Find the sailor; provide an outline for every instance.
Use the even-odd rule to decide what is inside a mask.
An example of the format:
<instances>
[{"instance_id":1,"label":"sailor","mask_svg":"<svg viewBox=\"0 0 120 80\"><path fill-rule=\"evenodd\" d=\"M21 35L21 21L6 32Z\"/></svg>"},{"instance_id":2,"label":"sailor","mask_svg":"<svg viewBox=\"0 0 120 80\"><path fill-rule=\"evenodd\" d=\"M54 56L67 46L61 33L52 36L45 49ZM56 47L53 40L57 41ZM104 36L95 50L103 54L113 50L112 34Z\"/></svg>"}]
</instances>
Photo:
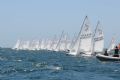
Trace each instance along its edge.
<instances>
[{"instance_id":1,"label":"sailor","mask_svg":"<svg viewBox=\"0 0 120 80\"><path fill-rule=\"evenodd\" d=\"M119 57L119 52L118 54L119 50L117 46L116 46L114 50L114 54L113 57Z\"/></svg>"},{"instance_id":2,"label":"sailor","mask_svg":"<svg viewBox=\"0 0 120 80\"><path fill-rule=\"evenodd\" d=\"M108 56L107 49L105 49L105 51L104 55L107 56Z\"/></svg>"}]
</instances>

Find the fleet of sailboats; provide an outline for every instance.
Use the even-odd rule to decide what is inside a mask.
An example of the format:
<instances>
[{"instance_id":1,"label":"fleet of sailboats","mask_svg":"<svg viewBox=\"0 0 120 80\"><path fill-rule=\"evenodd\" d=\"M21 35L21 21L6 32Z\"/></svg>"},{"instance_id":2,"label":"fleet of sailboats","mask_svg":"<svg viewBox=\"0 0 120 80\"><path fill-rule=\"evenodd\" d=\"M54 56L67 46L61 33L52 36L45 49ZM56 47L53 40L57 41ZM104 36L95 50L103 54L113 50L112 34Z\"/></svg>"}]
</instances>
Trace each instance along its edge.
<instances>
[{"instance_id":1,"label":"fleet of sailboats","mask_svg":"<svg viewBox=\"0 0 120 80\"><path fill-rule=\"evenodd\" d=\"M52 39L46 39L29 41L24 41L18 40L16 44L13 48L13 49L20 50L44 50L59 51L63 51L67 52L67 54L76 56L79 55L91 56L92 55L96 52L102 52L104 48L104 35L102 27L99 21L98 22L96 27L94 31L92 31L92 27L90 22L87 16L86 16L84 20L80 30L76 38L75 36L73 39L69 39L67 34L63 31L60 37L60 38L57 39L56 36Z\"/></svg>"},{"instance_id":2,"label":"fleet of sailboats","mask_svg":"<svg viewBox=\"0 0 120 80\"><path fill-rule=\"evenodd\" d=\"M94 33L92 33L91 26L91 25L87 16L86 16L82 25L80 31L76 40L73 48L71 49L69 54L74 55L79 55L90 56L94 54L96 52L102 52L104 48L104 36L103 31L101 27L100 23L99 21L97 25Z\"/></svg>"}]
</instances>

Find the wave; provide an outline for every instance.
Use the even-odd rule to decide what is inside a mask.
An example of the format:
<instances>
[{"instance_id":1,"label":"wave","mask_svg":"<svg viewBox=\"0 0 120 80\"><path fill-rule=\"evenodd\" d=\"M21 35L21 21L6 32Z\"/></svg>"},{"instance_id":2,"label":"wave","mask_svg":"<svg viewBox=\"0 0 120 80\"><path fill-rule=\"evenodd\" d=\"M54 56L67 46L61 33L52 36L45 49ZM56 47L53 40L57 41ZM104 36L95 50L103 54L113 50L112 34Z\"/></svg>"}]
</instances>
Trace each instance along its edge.
<instances>
[{"instance_id":1,"label":"wave","mask_svg":"<svg viewBox=\"0 0 120 80\"><path fill-rule=\"evenodd\" d=\"M0 56L0 60L3 61L7 60L7 58Z\"/></svg>"},{"instance_id":2,"label":"wave","mask_svg":"<svg viewBox=\"0 0 120 80\"><path fill-rule=\"evenodd\" d=\"M62 70L62 67L58 66L56 66L50 65L52 66L47 66L46 69L55 70Z\"/></svg>"}]
</instances>

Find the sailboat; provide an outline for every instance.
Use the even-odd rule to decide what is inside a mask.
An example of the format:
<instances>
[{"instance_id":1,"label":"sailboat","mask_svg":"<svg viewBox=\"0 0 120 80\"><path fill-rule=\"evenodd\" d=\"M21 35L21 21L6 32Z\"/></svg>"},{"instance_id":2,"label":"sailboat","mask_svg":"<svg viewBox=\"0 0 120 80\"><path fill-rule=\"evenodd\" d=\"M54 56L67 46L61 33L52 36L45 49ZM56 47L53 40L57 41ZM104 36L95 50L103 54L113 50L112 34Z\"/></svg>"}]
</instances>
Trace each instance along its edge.
<instances>
[{"instance_id":1,"label":"sailboat","mask_svg":"<svg viewBox=\"0 0 120 80\"><path fill-rule=\"evenodd\" d=\"M87 56L91 55L92 53L92 40L93 36L92 38L93 35L92 34L91 25L88 19L88 17L87 17L85 22L84 23L80 36L80 42L79 47L80 45L79 50L79 54L81 54Z\"/></svg>"},{"instance_id":2,"label":"sailboat","mask_svg":"<svg viewBox=\"0 0 120 80\"><path fill-rule=\"evenodd\" d=\"M92 41L92 32L90 28L90 23L87 16L86 16L84 20L79 33L74 43L74 47L70 50L70 54L69 52L68 54L76 56L77 55L83 54L82 53L86 55L90 55L92 50L91 51Z\"/></svg>"},{"instance_id":3,"label":"sailboat","mask_svg":"<svg viewBox=\"0 0 120 80\"><path fill-rule=\"evenodd\" d=\"M56 35L55 35L50 46L52 51L55 51L57 44L58 41Z\"/></svg>"},{"instance_id":4,"label":"sailboat","mask_svg":"<svg viewBox=\"0 0 120 80\"><path fill-rule=\"evenodd\" d=\"M112 39L109 46L108 51L109 52L111 52L115 47L115 37L112 37Z\"/></svg>"},{"instance_id":5,"label":"sailboat","mask_svg":"<svg viewBox=\"0 0 120 80\"><path fill-rule=\"evenodd\" d=\"M65 51L68 52L70 51L72 43L72 41L68 35L67 36L65 43Z\"/></svg>"},{"instance_id":6,"label":"sailboat","mask_svg":"<svg viewBox=\"0 0 120 80\"><path fill-rule=\"evenodd\" d=\"M48 39L46 44L46 48L47 50L51 50L52 40L50 40Z\"/></svg>"},{"instance_id":7,"label":"sailboat","mask_svg":"<svg viewBox=\"0 0 120 80\"><path fill-rule=\"evenodd\" d=\"M36 50L41 50L41 40L39 40L38 49Z\"/></svg>"},{"instance_id":8,"label":"sailboat","mask_svg":"<svg viewBox=\"0 0 120 80\"><path fill-rule=\"evenodd\" d=\"M18 50L20 45L20 40L17 40L16 44L15 45L12 49L14 49Z\"/></svg>"},{"instance_id":9,"label":"sailboat","mask_svg":"<svg viewBox=\"0 0 120 80\"><path fill-rule=\"evenodd\" d=\"M60 47L60 51L66 52L67 50L67 34L64 34L61 40Z\"/></svg>"},{"instance_id":10,"label":"sailboat","mask_svg":"<svg viewBox=\"0 0 120 80\"><path fill-rule=\"evenodd\" d=\"M44 50L45 48L45 40L43 38L41 41L41 47L40 45L41 50Z\"/></svg>"},{"instance_id":11,"label":"sailboat","mask_svg":"<svg viewBox=\"0 0 120 80\"><path fill-rule=\"evenodd\" d=\"M64 31L63 30L59 40L58 41L56 45L55 51L60 51L61 43L62 39L64 35Z\"/></svg>"},{"instance_id":12,"label":"sailboat","mask_svg":"<svg viewBox=\"0 0 120 80\"><path fill-rule=\"evenodd\" d=\"M29 46L30 42L28 41L23 41L22 46L23 46L23 50L28 50L29 48Z\"/></svg>"},{"instance_id":13,"label":"sailboat","mask_svg":"<svg viewBox=\"0 0 120 80\"><path fill-rule=\"evenodd\" d=\"M39 40L35 40L34 45L35 50L39 50L39 43L40 41Z\"/></svg>"},{"instance_id":14,"label":"sailboat","mask_svg":"<svg viewBox=\"0 0 120 80\"><path fill-rule=\"evenodd\" d=\"M86 53L83 55L87 56L91 56L95 54L96 53L102 53L104 48L104 36L103 32L102 27L99 21L98 21L97 25L95 29L95 31L92 38L92 42L90 51L86 54Z\"/></svg>"},{"instance_id":15,"label":"sailboat","mask_svg":"<svg viewBox=\"0 0 120 80\"><path fill-rule=\"evenodd\" d=\"M95 31L94 35L93 36L93 46L92 53L94 54L95 53L99 53L103 52L104 46L104 36L102 28L100 22L98 21Z\"/></svg>"}]
</instances>

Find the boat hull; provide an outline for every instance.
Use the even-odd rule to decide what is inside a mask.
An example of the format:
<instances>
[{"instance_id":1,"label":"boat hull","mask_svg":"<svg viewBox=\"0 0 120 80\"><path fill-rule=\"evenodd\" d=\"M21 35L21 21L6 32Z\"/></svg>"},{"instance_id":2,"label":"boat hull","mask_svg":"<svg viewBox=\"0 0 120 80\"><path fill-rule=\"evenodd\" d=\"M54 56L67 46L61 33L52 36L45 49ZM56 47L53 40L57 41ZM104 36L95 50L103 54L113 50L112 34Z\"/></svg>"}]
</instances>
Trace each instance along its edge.
<instances>
[{"instance_id":1,"label":"boat hull","mask_svg":"<svg viewBox=\"0 0 120 80\"><path fill-rule=\"evenodd\" d=\"M120 57L107 56L101 54L97 54L99 55L95 55L97 56L95 57L101 61L120 61Z\"/></svg>"},{"instance_id":2,"label":"boat hull","mask_svg":"<svg viewBox=\"0 0 120 80\"><path fill-rule=\"evenodd\" d=\"M88 53L80 52L78 55L77 52L70 52L68 53L67 54L75 56L80 56L89 57L94 56L90 53L92 52L86 52Z\"/></svg>"}]
</instances>

